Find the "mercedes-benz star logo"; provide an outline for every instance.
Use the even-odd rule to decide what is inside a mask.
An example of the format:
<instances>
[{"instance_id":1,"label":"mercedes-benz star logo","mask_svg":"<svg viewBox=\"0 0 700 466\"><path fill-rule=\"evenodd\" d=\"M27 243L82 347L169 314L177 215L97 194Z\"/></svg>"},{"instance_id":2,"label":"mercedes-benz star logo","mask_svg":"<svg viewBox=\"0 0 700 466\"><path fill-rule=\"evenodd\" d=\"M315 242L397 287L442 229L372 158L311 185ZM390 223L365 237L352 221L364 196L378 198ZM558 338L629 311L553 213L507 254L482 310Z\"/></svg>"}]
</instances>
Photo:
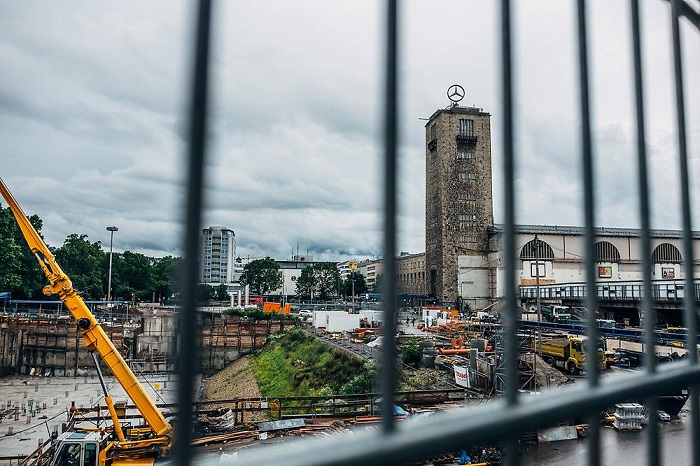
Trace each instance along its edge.
<instances>
[{"instance_id":1,"label":"mercedes-benz star logo","mask_svg":"<svg viewBox=\"0 0 700 466\"><path fill-rule=\"evenodd\" d=\"M447 93L448 98L453 102L458 102L463 99L465 95L465 91L463 87L456 84L449 87Z\"/></svg>"}]
</instances>

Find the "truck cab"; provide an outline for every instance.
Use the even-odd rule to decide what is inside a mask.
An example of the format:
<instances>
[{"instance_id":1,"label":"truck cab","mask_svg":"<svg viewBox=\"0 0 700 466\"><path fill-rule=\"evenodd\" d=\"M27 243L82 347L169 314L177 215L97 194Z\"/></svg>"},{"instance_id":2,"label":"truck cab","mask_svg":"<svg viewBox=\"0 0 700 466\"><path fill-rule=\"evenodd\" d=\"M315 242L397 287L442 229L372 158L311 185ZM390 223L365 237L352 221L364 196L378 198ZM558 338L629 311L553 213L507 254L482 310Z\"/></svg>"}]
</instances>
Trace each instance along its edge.
<instances>
[{"instance_id":1,"label":"truck cab","mask_svg":"<svg viewBox=\"0 0 700 466\"><path fill-rule=\"evenodd\" d=\"M67 432L58 437L56 444L58 448L51 461L51 466L97 466L99 453L103 444L107 437L104 433L96 432Z\"/></svg>"}]
</instances>

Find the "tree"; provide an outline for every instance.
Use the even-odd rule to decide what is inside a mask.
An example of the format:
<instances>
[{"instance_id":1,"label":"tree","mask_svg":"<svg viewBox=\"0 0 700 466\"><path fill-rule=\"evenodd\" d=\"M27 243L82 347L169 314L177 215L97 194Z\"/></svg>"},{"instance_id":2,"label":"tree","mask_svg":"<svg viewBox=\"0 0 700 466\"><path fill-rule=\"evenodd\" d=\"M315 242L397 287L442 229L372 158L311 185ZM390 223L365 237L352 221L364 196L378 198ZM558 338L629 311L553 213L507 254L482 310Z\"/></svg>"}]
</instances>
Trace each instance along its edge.
<instances>
[{"instance_id":1,"label":"tree","mask_svg":"<svg viewBox=\"0 0 700 466\"><path fill-rule=\"evenodd\" d=\"M355 296L363 294L367 292L367 288L365 278L360 272L354 271L347 276L344 282L344 294L348 296L353 296L353 290Z\"/></svg>"},{"instance_id":2,"label":"tree","mask_svg":"<svg viewBox=\"0 0 700 466\"><path fill-rule=\"evenodd\" d=\"M230 297L228 293L228 286L225 284L220 284L214 288L214 299L218 301L229 301Z\"/></svg>"},{"instance_id":3,"label":"tree","mask_svg":"<svg viewBox=\"0 0 700 466\"><path fill-rule=\"evenodd\" d=\"M331 262L319 262L302 270L300 277L296 280L296 292L298 295L305 296L317 295L320 299L327 299L331 296L337 295L337 284L340 278L340 275L335 264Z\"/></svg>"},{"instance_id":4,"label":"tree","mask_svg":"<svg viewBox=\"0 0 700 466\"><path fill-rule=\"evenodd\" d=\"M182 258L178 258L171 256L167 256L156 260L153 269L154 284L157 297L162 300L166 301L176 294L179 289L179 280L182 263Z\"/></svg>"},{"instance_id":5,"label":"tree","mask_svg":"<svg viewBox=\"0 0 700 466\"><path fill-rule=\"evenodd\" d=\"M246 264L238 283L244 286L249 285L253 293L262 296L271 291L280 288L283 283L283 278L278 263L270 257L265 257L267 258L254 260Z\"/></svg>"},{"instance_id":6,"label":"tree","mask_svg":"<svg viewBox=\"0 0 700 466\"><path fill-rule=\"evenodd\" d=\"M329 297L337 295L337 285L340 275L335 264L331 262L322 262L314 264L314 268L316 269L317 279L317 290L321 299L328 299Z\"/></svg>"},{"instance_id":7,"label":"tree","mask_svg":"<svg viewBox=\"0 0 700 466\"><path fill-rule=\"evenodd\" d=\"M90 300L99 299L106 295L103 285L103 270L107 254L102 250L100 242L89 243L87 235L70 234L66 239L64 243L54 254L58 263L71 280L74 288L86 299Z\"/></svg>"},{"instance_id":8,"label":"tree","mask_svg":"<svg viewBox=\"0 0 700 466\"><path fill-rule=\"evenodd\" d=\"M14 230L11 226L16 225L15 220L10 209L4 209L0 206L0 263L4 264L0 272L0 291L10 291L19 289L21 286L22 248L16 241L14 237Z\"/></svg>"},{"instance_id":9,"label":"tree","mask_svg":"<svg viewBox=\"0 0 700 466\"><path fill-rule=\"evenodd\" d=\"M316 275L313 266L310 266L303 269L302 270L300 275L297 279L295 283L295 291L298 296L307 297L312 297L316 289Z\"/></svg>"},{"instance_id":10,"label":"tree","mask_svg":"<svg viewBox=\"0 0 700 466\"><path fill-rule=\"evenodd\" d=\"M113 260L112 281L113 291L113 296L127 300L131 299L132 294L137 298L150 300L155 287L154 271L149 258L142 254L129 251L123 253L114 255ZM103 277L107 281L108 269L108 253L106 253L107 263L106 267L103 267L104 271Z\"/></svg>"},{"instance_id":11,"label":"tree","mask_svg":"<svg viewBox=\"0 0 700 466\"><path fill-rule=\"evenodd\" d=\"M197 299L198 303L203 304L207 303L214 298L215 291L213 286L209 285L199 283L201 284L197 284Z\"/></svg>"},{"instance_id":12,"label":"tree","mask_svg":"<svg viewBox=\"0 0 700 466\"><path fill-rule=\"evenodd\" d=\"M43 297L42 288L46 284L46 279L38 264L35 256L31 252L10 208L4 208L0 207L0 265L0 291L10 291L15 299L37 299ZM42 221L36 214L28 217L29 221L37 232L41 236Z\"/></svg>"}]
</instances>

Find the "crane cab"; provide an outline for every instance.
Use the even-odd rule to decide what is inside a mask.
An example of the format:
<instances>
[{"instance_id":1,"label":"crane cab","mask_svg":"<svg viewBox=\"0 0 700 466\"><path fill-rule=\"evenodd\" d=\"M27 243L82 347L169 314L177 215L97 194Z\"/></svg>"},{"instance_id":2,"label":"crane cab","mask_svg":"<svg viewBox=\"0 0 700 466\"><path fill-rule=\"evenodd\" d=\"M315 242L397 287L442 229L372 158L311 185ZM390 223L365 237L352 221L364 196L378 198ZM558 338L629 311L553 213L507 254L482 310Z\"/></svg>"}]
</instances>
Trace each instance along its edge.
<instances>
[{"instance_id":1,"label":"crane cab","mask_svg":"<svg viewBox=\"0 0 700 466\"><path fill-rule=\"evenodd\" d=\"M98 458L100 449L102 445L106 441L107 437L99 432L67 432L59 436L56 442L56 448L50 466L98 466Z\"/></svg>"}]
</instances>

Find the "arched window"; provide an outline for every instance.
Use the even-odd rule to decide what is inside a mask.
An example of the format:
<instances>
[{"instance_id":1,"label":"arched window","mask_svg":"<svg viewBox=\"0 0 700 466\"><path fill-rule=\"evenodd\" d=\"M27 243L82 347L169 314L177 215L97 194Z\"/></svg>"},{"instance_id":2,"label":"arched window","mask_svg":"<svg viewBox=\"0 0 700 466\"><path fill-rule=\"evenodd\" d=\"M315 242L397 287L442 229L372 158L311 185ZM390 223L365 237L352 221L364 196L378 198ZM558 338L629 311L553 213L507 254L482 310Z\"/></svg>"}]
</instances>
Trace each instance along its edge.
<instances>
[{"instance_id":1,"label":"arched window","mask_svg":"<svg viewBox=\"0 0 700 466\"><path fill-rule=\"evenodd\" d=\"M669 243L662 243L656 247L652 254L652 261L655 263L681 263L682 259L680 251L676 247Z\"/></svg>"},{"instance_id":2,"label":"arched window","mask_svg":"<svg viewBox=\"0 0 700 466\"><path fill-rule=\"evenodd\" d=\"M524 245L521 250L520 257L521 260L532 260L536 259L545 260L554 260L554 252L550 245L544 241L540 240L535 240L533 239ZM539 242L539 252L537 248Z\"/></svg>"},{"instance_id":3,"label":"arched window","mask_svg":"<svg viewBox=\"0 0 700 466\"><path fill-rule=\"evenodd\" d=\"M606 241L600 241L595 244L596 250L596 262L607 262L620 263L620 255L619 251L613 244Z\"/></svg>"}]
</instances>

